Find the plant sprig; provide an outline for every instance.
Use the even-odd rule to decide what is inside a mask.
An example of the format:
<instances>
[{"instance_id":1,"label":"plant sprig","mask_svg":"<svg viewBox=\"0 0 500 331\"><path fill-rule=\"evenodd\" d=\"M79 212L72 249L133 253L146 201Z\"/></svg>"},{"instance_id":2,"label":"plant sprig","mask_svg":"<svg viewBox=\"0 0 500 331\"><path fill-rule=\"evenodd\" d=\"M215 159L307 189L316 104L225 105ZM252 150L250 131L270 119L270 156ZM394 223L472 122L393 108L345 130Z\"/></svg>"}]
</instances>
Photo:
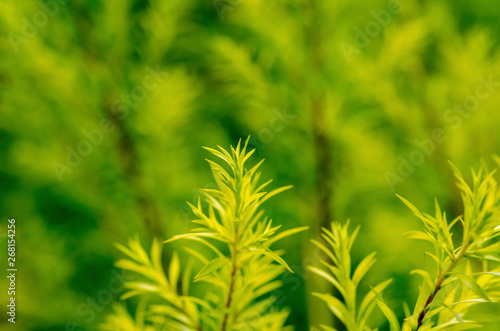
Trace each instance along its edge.
<instances>
[{"instance_id":1,"label":"plant sprig","mask_svg":"<svg viewBox=\"0 0 500 331\"><path fill-rule=\"evenodd\" d=\"M500 192L493 172L472 171L472 186L467 183L458 169L452 165L458 188L461 192L464 214L450 221L435 200L435 216L421 212L407 200L398 196L423 223L423 230L406 232L408 238L422 240L432 244L433 250L424 252L434 263L424 269L416 269L410 273L422 276L423 282L413 313L405 306L407 317L402 326L403 331L424 331L451 330L456 331L479 327L480 322L466 317L472 306L485 303L497 303L500 298L500 240ZM348 224L331 223L331 231L324 228L322 236L325 243L313 240L314 244L321 249L332 262L320 261L322 267L309 266L310 270L330 282L342 296L342 301L327 293L312 293L326 303L335 316L343 323L348 331L365 331L372 330L366 323L376 303L388 320L391 331L398 331L401 327L393 311L383 301L381 295L391 280L376 285L358 305L357 296L359 281L375 262L373 253L360 262L352 275L350 251L358 231L359 226L351 235L348 231ZM452 238L460 226L462 237L458 246ZM321 328L326 331L335 330L329 326L322 325Z\"/></svg>"},{"instance_id":2,"label":"plant sprig","mask_svg":"<svg viewBox=\"0 0 500 331\"><path fill-rule=\"evenodd\" d=\"M410 238L422 240L429 242L433 245L434 252L425 252L433 261L435 275L431 275L432 270L414 270L413 272L423 277L424 281L412 316L407 319L405 330L433 330L444 324L450 326L459 324L464 328L478 326L476 322L463 320L467 309L478 303L495 301L489 296L484 282L482 287L481 282L492 277L484 277L484 272L492 274L492 262L500 262L499 256L499 243L496 239L500 234L500 194L497 181L494 177L495 171L486 174L482 169L478 172L472 171L472 186L465 181L462 174L455 166L451 165L460 190L463 204L463 214L450 222L447 219L446 213L442 212L437 200L435 204L435 215L424 214L404 198L399 197L414 213L422 222L424 226L423 231L412 231L406 234ZM469 296L458 295L460 302L444 295L435 303L437 297L445 286L467 287ZM436 323L437 307L443 307L453 313L449 320ZM455 247L453 239L453 229L461 225L462 238L459 245ZM470 260L477 260L482 261L481 272L473 273L471 269Z\"/></svg>"},{"instance_id":3,"label":"plant sprig","mask_svg":"<svg viewBox=\"0 0 500 331\"><path fill-rule=\"evenodd\" d=\"M389 320L391 327L391 331L400 331L396 316L387 306L381 296L392 280L387 280L375 286L365 295L360 304L357 303L358 287L362 279L376 262L375 253L368 255L361 261L352 273L350 251L359 230L359 226L350 234L348 230L349 221L345 225L335 222L331 224L331 230L323 228L322 237L325 243L312 239L313 244L326 254L332 263L320 260L322 267L308 266L309 270L327 280L339 292L343 299L342 301L328 293L312 293L323 301L337 318L343 323L348 331L374 330L366 325L376 305L379 307ZM322 330L327 331L336 330L328 326L321 325Z\"/></svg>"},{"instance_id":4,"label":"plant sprig","mask_svg":"<svg viewBox=\"0 0 500 331\"><path fill-rule=\"evenodd\" d=\"M248 139L242 147L241 142L229 152L219 146L219 150L204 148L225 163L226 167L208 159L218 188L201 190L209 209L205 211L199 198L197 205L190 205L195 216L193 222L198 225L192 232L175 236L164 243L183 239L201 243L207 250L197 250L190 247L183 247L195 260L201 262L202 266L195 276L191 277L192 262L183 274L182 293L177 293L177 283L180 276L180 261L175 253L172 259L167 278L161 267L159 245L155 240L151 254L151 261L137 241L131 241L128 247L118 246L130 258L116 262L117 266L140 274L145 280L127 283L126 287L130 290L122 299L137 295L153 294L165 301L159 305L149 305L144 314L147 326L156 323L168 330L248 331L259 330L290 330L285 326L288 310L280 310L273 306L277 298L272 293L283 284L277 278L286 270L293 272L281 256L283 252L270 248L274 243L286 237L308 229L308 227L301 227L279 232L281 225L274 225L272 220L264 216L262 204L272 197L290 188L289 186L269 191L264 190L272 181L259 184L260 174L258 170L263 161L248 169L246 165L255 150L247 152ZM202 298L190 296L189 287L190 282L202 282L206 284L206 295ZM108 321L108 330L115 320L111 317ZM117 312L123 315L123 309Z\"/></svg>"}]
</instances>

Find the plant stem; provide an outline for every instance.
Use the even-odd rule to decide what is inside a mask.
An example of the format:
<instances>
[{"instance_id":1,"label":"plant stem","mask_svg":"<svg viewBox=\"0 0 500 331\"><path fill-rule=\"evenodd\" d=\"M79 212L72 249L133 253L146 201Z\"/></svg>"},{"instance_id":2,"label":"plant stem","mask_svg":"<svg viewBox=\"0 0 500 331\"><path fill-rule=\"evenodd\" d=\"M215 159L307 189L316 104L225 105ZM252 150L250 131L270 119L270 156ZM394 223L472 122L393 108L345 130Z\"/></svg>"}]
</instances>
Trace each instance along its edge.
<instances>
[{"instance_id":1,"label":"plant stem","mask_svg":"<svg viewBox=\"0 0 500 331\"><path fill-rule=\"evenodd\" d=\"M190 316L190 315L186 309L186 308L183 303L181 307L180 308L180 309L185 315L186 316ZM198 331L202 331L201 326L197 323L195 323L195 329Z\"/></svg>"},{"instance_id":2,"label":"plant stem","mask_svg":"<svg viewBox=\"0 0 500 331\"><path fill-rule=\"evenodd\" d=\"M228 316L229 318L229 312L228 312L232 302L232 297L234 289L234 279L236 274L238 270L237 262L238 242L237 237L238 239L238 233L239 232L235 231L235 237L232 250L232 269L230 277L230 283L228 295L225 305L226 312L224 313L223 322L221 327L221 331L225 331L227 326Z\"/></svg>"},{"instance_id":3,"label":"plant stem","mask_svg":"<svg viewBox=\"0 0 500 331\"><path fill-rule=\"evenodd\" d=\"M457 255L453 257L455 258L448 265L445 270L440 273L436 281L435 286L433 292L429 296L424 306L419 315L417 328L414 330L416 331L422 326L425 315L426 315L428 306L432 303L441 288L442 284L446 278L446 275L454 270L454 269L460 262L465 255L468 245L464 244Z\"/></svg>"}]
</instances>

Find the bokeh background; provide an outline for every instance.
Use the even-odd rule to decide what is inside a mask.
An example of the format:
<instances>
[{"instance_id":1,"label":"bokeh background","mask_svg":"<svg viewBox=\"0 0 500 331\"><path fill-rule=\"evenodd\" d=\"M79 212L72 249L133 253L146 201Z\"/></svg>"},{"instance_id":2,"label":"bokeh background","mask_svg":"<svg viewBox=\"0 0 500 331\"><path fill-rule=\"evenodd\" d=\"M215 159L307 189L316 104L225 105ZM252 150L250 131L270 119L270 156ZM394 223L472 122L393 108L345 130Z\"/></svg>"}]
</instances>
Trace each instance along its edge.
<instances>
[{"instance_id":1,"label":"bokeh background","mask_svg":"<svg viewBox=\"0 0 500 331\"><path fill-rule=\"evenodd\" d=\"M17 219L17 322L14 328L4 319L7 302L5 268L0 266L0 330L95 330L120 296L119 283L124 276L112 264L121 255L113 245L137 234L147 246L153 236L164 239L189 230L190 211L184 202L197 200L199 189L214 186L201 146L233 145L250 135L250 145L257 150L253 162L264 157L263 178L275 178L274 187L292 184L295 188L266 203L267 213L285 228L310 225L311 231L282 242L286 259L297 274L287 276L279 305L291 308L290 323L298 330L308 330L308 324L333 323L320 302L306 296L309 289L319 285L305 273L303 261L309 262L314 253L307 240L317 237L319 227L336 220L362 226L352 257L356 262L370 252L378 250L378 261L364 287L389 278L395 278L385 297L403 319L402 301L413 306L421 280L408 271L425 265L424 246L404 238L401 233L421 226L394 194L401 194L425 211L432 212L434 196L451 215L460 215L461 207L447 160L464 170L490 162L500 143L500 8L497 1L385 0L360 1L296 0L279 1L247 0L208 1L194 0L56 0L26 1L2 0L0 4L0 182L1 248L6 253L7 218ZM167 257L176 247L168 245L164 251ZM380 329L389 329L380 318Z\"/></svg>"}]
</instances>

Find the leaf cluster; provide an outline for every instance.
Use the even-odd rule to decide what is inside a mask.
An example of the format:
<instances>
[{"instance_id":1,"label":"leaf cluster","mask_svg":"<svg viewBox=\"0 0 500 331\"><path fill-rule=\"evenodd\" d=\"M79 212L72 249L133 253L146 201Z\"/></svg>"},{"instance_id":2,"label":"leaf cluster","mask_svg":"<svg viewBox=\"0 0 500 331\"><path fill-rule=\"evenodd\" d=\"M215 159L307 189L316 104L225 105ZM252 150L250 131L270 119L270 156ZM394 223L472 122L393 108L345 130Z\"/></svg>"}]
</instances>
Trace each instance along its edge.
<instances>
[{"instance_id":1,"label":"leaf cluster","mask_svg":"<svg viewBox=\"0 0 500 331\"><path fill-rule=\"evenodd\" d=\"M342 296L342 301L328 293L312 293L323 301L337 318L343 323L348 331L366 331L375 330L368 326L368 321L377 305L387 317L391 325L391 330L400 330L395 314L387 307L382 297L382 293L393 280L387 280L373 287L361 300L357 302L360 282L376 261L375 252L365 257L352 272L352 265L350 252L359 230L359 225L352 234L348 232L349 222L344 225L334 221L331 225L331 230L323 228L322 238L324 243L312 239L313 244L317 246L330 259L332 263L320 260L321 267L309 266L309 270L328 281ZM331 331L336 329L325 325L319 325L323 331Z\"/></svg>"},{"instance_id":2,"label":"leaf cluster","mask_svg":"<svg viewBox=\"0 0 500 331\"><path fill-rule=\"evenodd\" d=\"M404 304L406 319L401 326L394 313L383 301L381 295L390 281L384 282L372 288L359 305L356 301L358 286L361 279L375 262L374 252L361 261L351 276L351 268L350 249L360 227L350 235L346 226L333 222L330 230L324 228L322 236L325 243L313 240L314 244L321 249L332 262L320 261L322 268L310 266L311 271L329 281L342 296L343 302L327 293L313 293L323 300L333 313L345 326L350 331L357 330L364 331L372 330L366 323L376 303L388 320L391 331L399 331L426 330L462 330L479 327L481 322L475 318L469 318L468 314L473 306L486 303L498 303L500 291L500 270L497 265L500 260L500 197L495 172L472 171L472 185L468 184L459 170L452 165L457 184L461 194L464 214L450 220L435 200L435 215L421 212L406 199L399 197L413 212L422 221L423 229L406 233L407 238L422 240L431 244L432 250L425 251L425 255L431 261L425 269L416 269L410 273L422 276L423 282L413 312ZM323 330L335 330L330 327L321 325ZM455 239L456 235L461 235L460 241Z\"/></svg>"},{"instance_id":3,"label":"leaf cluster","mask_svg":"<svg viewBox=\"0 0 500 331\"><path fill-rule=\"evenodd\" d=\"M472 184L468 185L461 172L451 164L461 194L463 206L463 214L450 221L440 207L436 200L434 216L421 212L409 202L400 196L401 199L423 223L423 230L407 232L407 237L428 242L433 246L433 251L425 251L431 262L426 269L418 269L411 272L421 276L424 280L413 313L406 319L404 330L436 330L447 329L460 330L479 326L479 321L464 319L471 306L486 302L494 302L498 301L499 281L494 277L499 275L497 265L500 260L499 243L497 239L500 234L500 197L495 172L476 171L472 170ZM454 235L462 234L456 245Z\"/></svg>"},{"instance_id":4,"label":"leaf cluster","mask_svg":"<svg viewBox=\"0 0 500 331\"><path fill-rule=\"evenodd\" d=\"M260 184L258 169L262 162L248 169L246 165L254 151L246 152L248 140L244 145L240 143L229 152L222 148L217 149L205 148L211 153L222 160L226 167L208 159L218 188L201 190L208 207L205 211L199 198L197 205L190 205L195 216L193 221L197 226L192 232L175 236L165 242L180 240L196 242L206 249L197 249L187 246L183 247L191 258L182 272L177 254L172 255L168 275L162 269L160 244L155 240L149 256L136 240L131 240L128 247L117 245L129 258L117 261L117 266L140 275L142 280L124 284L129 291L122 298L152 295L161 300L159 304L144 304L138 314L142 318L136 318L137 323L141 322L146 327L154 326L156 330L249 330L289 330L285 325L288 314L288 310L280 310L275 307L276 298L272 293L283 284L278 278L285 270L293 272L281 256L284 252L270 248L278 240L307 229L303 227L279 232L281 225L274 225L272 220L264 216L262 205L265 201L290 187L284 187L269 191L265 190L272 180ZM111 316L105 326L106 330L130 330L116 322L129 323L131 319ZM204 283L204 296L190 295L190 283ZM196 274L192 273L196 264L202 264ZM117 314L124 314L123 308L117 308Z\"/></svg>"}]
</instances>

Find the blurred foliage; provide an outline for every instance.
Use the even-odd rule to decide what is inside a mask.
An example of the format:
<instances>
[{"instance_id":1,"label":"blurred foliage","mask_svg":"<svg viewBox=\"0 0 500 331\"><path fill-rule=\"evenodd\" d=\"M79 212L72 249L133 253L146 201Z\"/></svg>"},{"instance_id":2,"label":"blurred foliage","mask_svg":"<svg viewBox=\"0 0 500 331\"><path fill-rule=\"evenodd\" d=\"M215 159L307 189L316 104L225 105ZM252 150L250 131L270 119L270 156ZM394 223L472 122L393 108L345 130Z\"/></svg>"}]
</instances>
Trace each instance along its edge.
<instances>
[{"instance_id":1,"label":"blurred foliage","mask_svg":"<svg viewBox=\"0 0 500 331\"><path fill-rule=\"evenodd\" d=\"M95 330L121 292L118 284L131 276L115 271L112 263L119 254L112 243L125 242L135 232L146 242L186 232L192 215L184 201L195 202L199 194L194 188L214 188L215 184L204 163L200 146L229 145L250 135L256 158L267 158L262 167L267 178L275 178L277 187L291 184L295 187L267 205L268 214L285 228L311 225L310 237L319 237L319 225L350 218L353 224L363 224L353 255L353 265L376 249L379 261L365 280L370 285L392 277L395 282L385 293L395 302L414 301L418 295L419 277L409 280L405 275L424 257L423 246L404 239L401 234L419 225L394 195L396 191L426 211L432 209L432 197L437 196L452 219L462 212L446 160L452 160L461 170L478 165L499 150L500 63L499 52L500 13L496 1L400 1L400 7L383 0L338 2L322 0L297 1L97 0L0 1L0 151L1 219L16 218L18 231L18 330ZM288 263L297 274L286 279L279 304L291 308L289 323L301 331L309 324L330 323L320 304L306 296L312 280L304 269L313 252L304 235L282 241ZM0 288L7 286L1 267ZM3 308L8 297L1 295L0 304ZM9 329L2 318L0 329ZM399 319L405 315L399 306Z\"/></svg>"}]
</instances>

